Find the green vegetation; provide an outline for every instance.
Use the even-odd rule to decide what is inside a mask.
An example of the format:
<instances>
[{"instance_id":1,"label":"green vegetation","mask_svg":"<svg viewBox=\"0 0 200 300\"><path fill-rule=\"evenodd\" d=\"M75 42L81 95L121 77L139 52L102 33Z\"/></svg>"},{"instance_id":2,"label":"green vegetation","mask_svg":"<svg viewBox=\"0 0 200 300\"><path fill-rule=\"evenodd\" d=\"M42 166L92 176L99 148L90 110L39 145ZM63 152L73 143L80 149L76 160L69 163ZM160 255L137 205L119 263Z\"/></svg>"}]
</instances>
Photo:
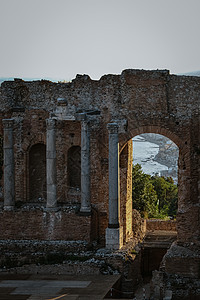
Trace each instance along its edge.
<instances>
[{"instance_id":1,"label":"green vegetation","mask_svg":"<svg viewBox=\"0 0 200 300\"><path fill-rule=\"evenodd\" d=\"M138 255L138 252L134 249L132 249L131 252L131 254L136 255Z\"/></svg>"},{"instance_id":2,"label":"green vegetation","mask_svg":"<svg viewBox=\"0 0 200 300\"><path fill-rule=\"evenodd\" d=\"M151 176L143 172L141 166L137 164L133 166L133 185L132 192L133 204L133 208L138 210L141 213L142 217L149 218L160 218L164 219L170 216L176 217L177 204L178 194L178 189L171 177L167 177Z\"/></svg>"}]
</instances>

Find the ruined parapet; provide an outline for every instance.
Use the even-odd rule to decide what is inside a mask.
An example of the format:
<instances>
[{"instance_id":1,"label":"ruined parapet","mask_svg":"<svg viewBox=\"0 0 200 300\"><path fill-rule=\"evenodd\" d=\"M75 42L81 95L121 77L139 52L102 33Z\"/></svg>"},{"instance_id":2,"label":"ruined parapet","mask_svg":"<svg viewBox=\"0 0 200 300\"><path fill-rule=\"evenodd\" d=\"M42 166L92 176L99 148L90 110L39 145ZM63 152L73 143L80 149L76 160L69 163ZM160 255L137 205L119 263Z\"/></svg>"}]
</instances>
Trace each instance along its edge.
<instances>
[{"instance_id":1,"label":"ruined parapet","mask_svg":"<svg viewBox=\"0 0 200 300\"><path fill-rule=\"evenodd\" d=\"M151 293L152 299L168 299L163 297L168 293L171 292L172 298L169 299L199 299L200 295L200 279L199 275L200 265L200 254L198 249L194 245L190 245L190 247L185 246L181 246L174 242L163 258L159 271L154 271L151 283Z\"/></svg>"},{"instance_id":2,"label":"ruined parapet","mask_svg":"<svg viewBox=\"0 0 200 300\"><path fill-rule=\"evenodd\" d=\"M166 220L156 219L150 219L146 220L146 227L147 231L161 230L164 231L176 231L176 220Z\"/></svg>"},{"instance_id":3,"label":"ruined parapet","mask_svg":"<svg viewBox=\"0 0 200 300\"><path fill-rule=\"evenodd\" d=\"M14 119L13 138L15 193L15 208L11 211L1 210L1 238L5 240L10 239L36 238L40 235L41 239L52 239L59 238L59 231L65 239L77 239L91 241L91 236L95 236L96 241L103 241L105 237L105 230L108 226L109 207L108 209L109 189L108 177L109 171L109 140L107 124L116 122L119 127L118 139L114 148L116 159L118 154L123 152L124 157L121 161L122 174L127 180L121 186L122 201L119 207L119 221L110 223L113 227L124 226L124 243L132 236L131 186L130 173L131 166L126 164L127 158L131 151L123 151L131 139L138 134L147 133L156 133L164 135L172 140L179 148L179 191L177 221L178 245L196 253L191 247L191 243L198 244L200 235L199 207L200 191L200 172L199 168L200 156L200 137L199 133L200 123L200 77L194 77L170 75L168 70L156 70L152 71L138 70L125 70L119 75L107 75L98 80L91 80L88 75L78 76L71 83L53 83L45 80L30 82L18 80L3 83L0 88L0 135L3 136L2 119ZM89 214L79 215L76 210L69 213L62 210L64 206L72 205L79 206L78 211L81 205L80 184L71 184L70 175L70 162L73 147L81 148L81 125L77 114L86 113L89 119L90 133L90 194L91 207L95 212L95 217ZM36 207L45 202L46 186L37 184L37 179L45 178L46 162L45 155L41 156L41 148L45 149L47 133L46 119L56 119L56 126L55 149L51 148L51 154L56 154L56 176L51 184L58 184L54 197L57 203L56 209L61 212L48 212L43 216L44 212ZM165 272L174 275L180 271L179 276L190 278L190 273L197 276L198 254L196 258L191 254L181 256L171 251L171 256L166 256ZM23 211L27 203L33 206L31 210ZM139 221L139 238L143 231L142 226ZM39 175L32 176L36 165ZM118 159L114 160L113 167L118 163ZM189 265L187 270L185 262ZM115 181L114 187L119 182ZM52 167L55 163L53 159ZM95 233L92 232L95 227Z\"/></svg>"}]
</instances>

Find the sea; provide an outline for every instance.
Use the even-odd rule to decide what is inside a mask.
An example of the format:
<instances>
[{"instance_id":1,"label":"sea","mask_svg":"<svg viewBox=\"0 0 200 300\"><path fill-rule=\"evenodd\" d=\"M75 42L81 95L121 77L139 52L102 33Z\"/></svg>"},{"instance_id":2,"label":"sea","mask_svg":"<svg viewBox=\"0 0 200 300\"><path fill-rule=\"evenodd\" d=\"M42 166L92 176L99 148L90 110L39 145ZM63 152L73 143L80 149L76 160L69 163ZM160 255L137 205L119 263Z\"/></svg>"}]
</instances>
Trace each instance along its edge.
<instances>
[{"instance_id":1,"label":"sea","mask_svg":"<svg viewBox=\"0 0 200 300\"><path fill-rule=\"evenodd\" d=\"M143 172L152 176L155 175L161 176L161 172L169 169L168 168L168 167L157 162L154 159L156 155L159 151L159 147L157 144L151 143L147 141L142 137L141 136L137 136L132 139L133 141L133 164L140 164L142 167Z\"/></svg>"}]
</instances>

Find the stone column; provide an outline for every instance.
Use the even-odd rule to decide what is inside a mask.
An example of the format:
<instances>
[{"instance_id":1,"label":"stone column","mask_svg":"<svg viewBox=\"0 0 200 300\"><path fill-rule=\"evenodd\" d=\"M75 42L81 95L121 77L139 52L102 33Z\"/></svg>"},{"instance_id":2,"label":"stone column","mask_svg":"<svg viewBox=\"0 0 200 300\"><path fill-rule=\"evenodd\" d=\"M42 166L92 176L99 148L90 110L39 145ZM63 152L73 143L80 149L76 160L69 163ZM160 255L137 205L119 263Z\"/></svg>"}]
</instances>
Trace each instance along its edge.
<instances>
[{"instance_id":1,"label":"stone column","mask_svg":"<svg viewBox=\"0 0 200 300\"><path fill-rule=\"evenodd\" d=\"M3 144L4 152L4 209L7 210L11 210L14 208L15 196L15 179L14 164L14 160L13 139L13 128L14 120L12 119L3 119L4 133L4 146Z\"/></svg>"},{"instance_id":2,"label":"stone column","mask_svg":"<svg viewBox=\"0 0 200 300\"><path fill-rule=\"evenodd\" d=\"M86 114L85 115L84 113L79 115L79 119L81 120L81 207L80 212L85 213L89 213L91 212L90 191L90 137L89 133L88 122Z\"/></svg>"},{"instance_id":3,"label":"stone column","mask_svg":"<svg viewBox=\"0 0 200 300\"><path fill-rule=\"evenodd\" d=\"M119 166L118 131L118 123L110 123L106 126L109 132L109 224L106 230L106 247L109 249L120 249L123 244L123 228L119 224Z\"/></svg>"},{"instance_id":4,"label":"stone column","mask_svg":"<svg viewBox=\"0 0 200 300\"><path fill-rule=\"evenodd\" d=\"M56 121L55 119L47 119L46 122L47 127L46 138L46 166L47 186L47 202L46 207L50 209L56 208L57 204L57 196L56 175L56 131L55 127Z\"/></svg>"}]
</instances>

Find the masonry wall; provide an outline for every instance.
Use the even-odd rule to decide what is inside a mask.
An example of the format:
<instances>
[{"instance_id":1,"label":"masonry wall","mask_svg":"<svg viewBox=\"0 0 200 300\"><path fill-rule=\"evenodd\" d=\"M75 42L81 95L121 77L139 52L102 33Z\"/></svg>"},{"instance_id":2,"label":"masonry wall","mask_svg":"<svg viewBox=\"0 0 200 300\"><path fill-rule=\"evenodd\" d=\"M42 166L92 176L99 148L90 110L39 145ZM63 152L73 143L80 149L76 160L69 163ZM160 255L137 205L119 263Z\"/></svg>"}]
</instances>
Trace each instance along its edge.
<instances>
[{"instance_id":1,"label":"masonry wall","mask_svg":"<svg viewBox=\"0 0 200 300\"><path fill-rule=\"evenodd\" d=\"M74 121L70 122L66 121L57 122L56 129L56 144L57 166L57 192L58 202L63 203L80 203L80 187L73 187L69 185L68 177L71 175L68 172L68 159L69 149L74 146L80 146L81 143L80 138L81 138L80 133L80 122L76 122Z\"/></svg>"},{"instance_id":2,"label":"masonry wall","mask_svg":"<svg viewBox=\"0 0 200 300\"><path fill-rule=\"evenodd\" d=\"M91 203L96 212L97 217L98 237L103 240L108 222L108 140L107 123L116 121L119 125L119 134L120 150L137 134L152 132L162 134L170 138L179 148L179 193L177 223L178 239L179 244L194 243L199 246L200 241L199 206L200 172L198 166L200 161L199 120L200 78L170 75L168 71L124 70L121 75L107 75L96 81L92 80L86 75L79 75L70 83L54 83L46 81L25 82L21 80L16 80L12 82L4 82L0 89L0 135L3 135L2 118L14 118L15 122L14 129L15 173L16 202L28 202L30 190L28 182L28 169L29 151L34 144L41 143L46 144L46 119L50 117L57 118L56 129L58 201L59 205L80 204L80 191L71 190L68 186L67 176L67 152L72 145L80 146L80 123L77 118L77 113L86 112L89 119L90 136L91 188ZM121 224L128 228L130 215L129 195L121 204ZM65 105L61 105L59 99L65 99ZM127 180L128 191L130 193L130 185Z\"/></svg>"},{"instance_id":3,"label":"masonry wall","mask_svg":"<svg viewBox=\"0 0 200 300\"><path fill-rule=\"evenodd\" d=\"M176 220L166 220L168 221L156 219L151 219L153 220L146 220L146 230L149 231L159 230L166 231L176 231L176 222L177 224Z\"/></svg>"},{"instance_id":4,"label":"masonry wall","mask_svg":"<svg viewBox=\"0 0 200 300\"><path fill-rule=\"evenodd\" d=\"M0 211L0 239L3 240L11 239L16 240L59 240L70 241L74 240L76 241L81 240L85 241L90 242L91 238L91 231L94 237L96 238L94 230L95 224L92 224L91 220L91 216L84 217L79 215L73 207L63 209L56 212L52 212L44 211L38 208L29 208L28 207L21 209L17 209L13 211Z\"/></svg>"},{"instance_id":5,"label":"masonry wall","mask_svg":"<svg viewBox=\"0 0 200 300\"><path fill-rule=\"evenodd\" d=\"M119 165L120 169L120 201L121 211L120 220L123 227L123 238L125 243L133 237L132 228L132 171L133 151L133 147L132 140L130 140L125 146L122 150L120 154L120 161Z\"/></svg>"}]
</instances>

